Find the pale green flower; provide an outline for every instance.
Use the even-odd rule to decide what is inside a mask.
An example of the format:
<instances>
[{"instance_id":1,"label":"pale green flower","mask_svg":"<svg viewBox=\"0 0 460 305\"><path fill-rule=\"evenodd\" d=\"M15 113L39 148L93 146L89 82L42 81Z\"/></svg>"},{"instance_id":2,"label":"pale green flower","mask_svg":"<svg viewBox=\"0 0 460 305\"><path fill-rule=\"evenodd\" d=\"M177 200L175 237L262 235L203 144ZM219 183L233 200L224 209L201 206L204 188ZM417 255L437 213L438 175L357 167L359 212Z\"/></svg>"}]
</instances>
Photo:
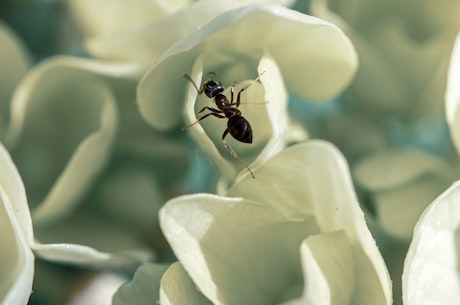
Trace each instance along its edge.
<instances>
[{"instance_id":1,"label":"pale green flower","mask_svg":"<svg viewBox=\"0 0 460 305\"><path fill-rule=\"evenodd\" d=\"M163 130L178 129L197 120L195 113L205 106L214 106L208 97L198 96L195 88L180 75L188 73L198 86L208 78L207 72L218 72L215 78L229 88L233 82L237 83L235 93L245 84L260 75L260 82L253 83L242 95L242 113L252 126L254 137L253 145L242 144L228 137L228 141L241 158L254 169L284 147L288 128L287 103L287 91L300 96L324 99L337 95L351 80L357 65L355 52L347 37L336 27L324 21L276 5L253 5L224 13L176 43L161 56L140 82L138 89L138 100L142 115L153 127ZM222 178L218 187L221 192L232 182L243 167L224 147L221 138L226 126L226 120L209 118L186 130L205 154L217 167ZM250 102L260 103L255 105Z\"/></svg>"},{"instance_id":2,"label":"pale green flower","mask_svg":"<svg viewBox=\"0 0 460 305\"><path fill-rule=\"evenodd\" d=\"M159 304L277 304L370 304L391 304L391 285L386 268L367 227L355 196L346 162L338 151L329 143L312 141L287 148L255 170L256 179L246 176L232 186L224 197L211 194L191 194L172 199L160 211L161 228L179 260L165 271L163 266L149 265L141 267L131 283L121 288L115 297L115 304L142 304L159 298ZM152 285L147 289L147 282Z\"/></svg>"},{"instance_id":3,"label":"pale green flower","mask_svg":"<svg viewBox=\"0 0 460 305\"><path fill-rule=\"evenodd\" d=\"M414 230L414 236L405 260L403 279L403 300L405 305L454 304L460 299L460 279L459 275L460 241L459 235L460 229L460 182L456 182L429 205L420 218Z\"/></svg>"},{"instance_id":4,"label":"pale green flower","mask_svg":"<svg viewBox=\"0 0 460 305\"><path fill-rule=\"evenodd\" d=\"M127 2L122 2L115 0L94 1L84 0L71 0L70 9L85 34L85 42L86 48L91 55L98 58L135 61L150 65L169 47L178 40L187 36L223 12L254 3L278 3L284 5L290 5L293 0L203 0L199 1L185 0L176 1L158 0L138 0Z\"/></svg>"}]
</instances>

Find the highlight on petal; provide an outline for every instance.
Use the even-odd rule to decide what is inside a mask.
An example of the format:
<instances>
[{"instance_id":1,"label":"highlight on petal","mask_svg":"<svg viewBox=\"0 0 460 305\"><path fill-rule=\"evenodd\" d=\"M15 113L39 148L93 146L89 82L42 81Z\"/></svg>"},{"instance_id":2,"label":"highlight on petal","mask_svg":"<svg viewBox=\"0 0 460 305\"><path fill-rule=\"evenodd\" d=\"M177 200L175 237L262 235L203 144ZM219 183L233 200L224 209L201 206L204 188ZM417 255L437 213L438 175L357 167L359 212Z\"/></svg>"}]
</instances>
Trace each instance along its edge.
<instances>
[{"instance_id":1,"label":"highlight on petal","mask_svg":"<svg viewBox=\"0 0 460 305\"><path fill-rule=\"evenodd\" d=\"M172 128L180 123L187 85L180 77L183 73L192 70L192 66L198 56L202 55L207 61L203 63L204 71L215 71L230 75L230 81L250 78L255 73L246 69L247 65L255 67L258 60L258 54L269 54L279 66L288 91L304 97L316 99L325 99L337 95L350 81L354 74L357 64L357 57L349 40L337 27L319 19L275 5L252 5L227 12L220 15L212 21L176 43L163 54L141 81L138 90L138 102L144 118L155 127L162 129Z\"/></svg>"},{"instance_id":2,"label":"highlight on petal","mask_svg":"<svg viewBox=\"0 0 460 305\"><path fill-rule=\"evenodd\" d=\"M168 265L164 265L149 263L145 263L137 269L131 281L120 287L113 297L113 305L132 305L163 304L159 302L160 298L160 282L163 275L168 268ZM183 304L189 304L188 302Z\"/></svg>"},{"instance_id":3,"label":"highlight on petal","mask_svg":"<svg viewBox=\"0 0 460 305\"><path fill-rule=\"evenodd\" d=\"M29 73L21 83L13 96L12 107L12 117L7 139L7 143L11 149L26 185L33 185L37 187L28 189L34 200L42 200L41 206L33 212L36 221L57 217L70 211L78 198L82 196L106 162L116 131L118 121L114 95L106 78L112 77L131 78L138 76L139 71L137 66L133 65L100 63L95 61L63 57L59 57L43 63Z\"/></svg>"},{"instance_id":4,"label":"highlight on petal","mask_svg":"<svg viewBox=\"0 0 460 305\"><path fill-rule=\"evenodd\" d=\"M9 118L8 115L9 113L10 101L14 88L26 72L29 67L29 59L27 54L25 48L16 36L7 26L7 25L0 21L0 43L2 50L0 56L0 135L0 139L3 139L7 128Z\"/></svg>"},{"instance_id":5,"label":"highlight on petal","mask_svg":"<svg viewBox=\"0 0 460 305\"><path fill-rule=\"evenodd\" d=\"M460 86L458 85L460 82L460 34L458 34L452 51L448 73L447 86L445 96L445 106L446 116L451 136L454 144L457 150L457 153L460 154Z\"/></svg>"},{"instance_id":6,"label":"highlight on petal","mask_svg":"<svg viewBox=\"0 0 460 305\"><path fill-rule=\"evenodd\" d=\"M434 201L425 211L419 220L414 230L414 235L405 260L403 276L403 301L405 305L444 304L451 304L455 300L460 300L460 280L459 276L460 246L460 209L458 204L460 199L460 182L457 181Z\"/></svg>"},{"instance_id":7,"label":"highlight on petal","mask_svg":"<svg viewBox=\"0 0 460 305\"><path fill-rule=\"evenodd\" d=\"M160 296L160 300L159 304L164 305L179 305L183 304L198 305L211 305L212 303L207 299L203 295L197 288L193 281L192 281L183 267L179 262L175 262L166 271L161 279Z\"/></svg>"},{"instance_id":8,"label":"highlight on petal","mask_svg":"<svg viewBox=\"0 0 460 305\"><path fill-rule=\"evenodd\" d=\"M391 284L385 264L366 225L363 213L357 202L347 164L344 158L336 148L326 142L318 141L310 141L287 148L255 170L256 179L244 177L228 190L228 196L242 197L277 209L290 219L298 219L307 215L314 215L321 232L331 232L343 230L346 234L352 245L355 267L355 276L356 289L352 298L354 304L367 304L369 299L373 300L374 304L391 304Z\"/></svg>"},{"instance_id":9,"label":"highlight on petal","mask_svg":"<svg viewBox=\"0 0 460 305\"><path fill-rule=\"evenodd\" d=\"M351 299L355 288L354 277L354 265L352 249L349 241L346 235L343 231L335 231L337 232L324 233L311 236L303 241L300 248L304 275L304 292L302 297L296 300L286 303L286 305L303 304L309 304L314 305L351 304Z\"/></svg>"},{"instance_id":10,"label":"highlight on petal","mask_svg":"<svg viewBox=\"0 0 460 305\"><path fill-rule=\"evenodd\" d=\"M0 144L0 201L1 205L0 210L0 246L1 250L0 259L1 280L0 281L0 303L5 305L10 304L27 304L30 295L32 291L32 286L34 271L34 256L30 248L29 243L32 237L32 227L30 221L30 217L22 183L11 158L4 147Z\"/></svg>"},{"instance_id":11,"label":"highlight on petal","mask_svg":"<svg viewBox=\"0 0 460 305\"><path fill-rule=\"evenodd\" d=\"M314 218L306 216L302 220L292 221L274 209L246 199L222 197L208 194L194 194L171 199L160 211L160 224L167 239L184 268L204 295L214 304L274 304L300 294L301 286L300 258L298 248L302 240L307 236L318 232Z\"/></svg>"}]
</instances>

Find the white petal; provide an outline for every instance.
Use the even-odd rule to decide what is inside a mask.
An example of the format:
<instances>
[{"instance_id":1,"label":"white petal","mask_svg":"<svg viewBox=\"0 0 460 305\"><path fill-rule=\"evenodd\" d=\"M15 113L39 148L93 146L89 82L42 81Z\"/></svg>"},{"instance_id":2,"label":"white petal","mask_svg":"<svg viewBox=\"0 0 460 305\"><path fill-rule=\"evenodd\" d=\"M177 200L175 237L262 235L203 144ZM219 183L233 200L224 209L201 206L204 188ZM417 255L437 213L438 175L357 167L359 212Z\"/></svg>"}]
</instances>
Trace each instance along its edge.
<instances>
[{"instance_id":1,"label":"white petal","mask_svg":"<svg viewBox=\"0 0 460 305\"><path fill-rule=\"evenodd\" d=\"M213 304L201 294L180 263L176 262L169 267L164 274L161 281L160 296L160 300L159 304L164 305L180 305L185 304L194 305L202 305Z\"/></svg>"},{"instance_id":2,"label":"white petal","mask_svg":"<svg viewBox=\"0 0 460 305\"><path fill-rule=\"evenodd\" d=\"M168 267L168 265L162 265L149 263L145 263L137 269L131 281L122 286L116 293L113 298L113 305L134 305L159 304L160 281L164 273Z\"/></svg>"},{"instance_id":3,"label":"white petal","mask_svg":"<svg viewBox=\"0 0 460 305\"><path fill-rule=\"evenodd\" d=\"M225 13L178 42L166 51L142 80L138 89L138 99L142 113L148 122L158 128L171 128L180 123L180 114L184 104L184 97L186 85L179 77L185 72L190 71L195 60L201 53L210 57L209 62L204 62L204 66L217 68L226 65L240 65L263 52L267 52L278 64L288 91L299 95L316 99L325 99L337 95L350 81L354 74L357 64L357 58L351 43L339 29L324 21L276 5L252 5ZM169 111L158 111L165 108Z\"/></svg>"},{"instance_id":4,"label":"white petal","mask_svg":"<svg viewBox=\"0 0 460 305\"><path fill-rule=\"evenodd\" d=\"M335 231L337 232L326 233L309 236L302 244L300 249L301 253L305 286L303 296L299 299L285 304L288 305L301 304L310 305L330 305L353 304L352 298L355 287L355 272L359 272L359 270L355 270L352 249L349 241L346 235L343 231Z\"/></svg>"},{"instance_id":5,"label":"white petal","mask_svg":"<svg viewBox=\"0 0 460 305\"><path fill-rule=\"evenodd\" d=\"M30 248L29 243L33 238L32 226L24 189L21 179L6 149L0 143L0 236L0 246L1 250L0 259L0 271L2 269L0 283L0 303L5 305L14 304L27 304L30 295L32 291L32 284L34 272L34 256Z\"/></svg>"},{"instance_id":6,"label":"white petal","mask_svg":"<svg viewBox=\"0 0 460 305\"><path fill-rule=\"evenodd\" d=\"M283 300L286 294L299 295L302 274L299 266L300 260L298 248L302 240L310 234L316 233L316 223L311 216L299 221L290 221L274 209L243 199L222 197L205 194L195 194L172 199L160 210L160 224L164 233L180 262L203 294L215 304L266 304L274 299Z\"/></svg>"},{"instance_id":7,"label":"white petal","mask_svg":"<svg viewBox=\"0 0 460 305\"><path fill-rule=\"evenodd\" d=\"M460 194L460 182L456 182L428 207L420 218L414 230L414 236L405 261L403 277L403 300L405 305L452 304L460 299L459 259L460 255L459 244L460 210L459 206Z\"/></svg>"},{"instance_id":8,"label":"white petal","mask_svg":"<svg viewBox=\"0 0 460 305\"><path fill-rule=\"evenodd\" d=\"M388 304L391 299L391 284L384 262L366 225L363 214L356 199L348 167L344 158L336 148L326 142L318 141L310 141L286 149L254 171L256 178L244 177L229 190L228 196L240 196L247 199L257 201L276 208L292 219L298 219L305 215L314 215L322 233L340 230L344 230L352 243L356 264L360 266L360 272L356 274L356 287L362 287L355 292L354 299L355 304L367 304L370 294L375 303Z\"/></svg>"},{"instance_id":9,"label":"white petal","mask_svg":"<svg viewBox=\"0 0 460 305\"><path fill-rule=\"evenodd\" d=\"M446 92L446 106L445 104L446 112L446 116L452 139L458 152L460 155L460 88L459 84L460 80L460 33L456 39L455 44L452 51L451 59L448 71L448 76Z\"/></svg>"}]
</instances>

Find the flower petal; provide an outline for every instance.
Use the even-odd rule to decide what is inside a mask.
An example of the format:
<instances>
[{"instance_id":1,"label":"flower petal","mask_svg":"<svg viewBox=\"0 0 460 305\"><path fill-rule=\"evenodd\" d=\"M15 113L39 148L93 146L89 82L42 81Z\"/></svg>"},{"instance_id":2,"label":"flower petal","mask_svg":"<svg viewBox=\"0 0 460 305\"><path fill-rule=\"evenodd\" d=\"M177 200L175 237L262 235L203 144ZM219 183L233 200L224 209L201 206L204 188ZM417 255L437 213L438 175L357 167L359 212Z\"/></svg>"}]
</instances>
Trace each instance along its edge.
<instances>
[{"instance_id":1,"label":"flower petal","mask_svg":"<svg viewBox=\"0 0 460 305\"><path fill-rule=\"evenodd\" d=\"M186 5L190 0L173 1L175 2L160 0L137 0L127 3L114 0L95 1L81 0L71 0L69 5L74 17L85 32L92 36L106 35L130 27L142 25L147 23L154 19L176 10Z\"/></svg>"},{"instance_id":2,"label":"flower petal","mask_svg":"<svg viewBox=\"0 0 460 305\"><path fill-rule=\"evenodd\" d=\"M93 56L106 59L129 60L143 63L150 66L165 51L177 41L187 36L213 19L221 13L254 3L267 2L266 0L238 0L228 1L204 0L193 2L186 6L186 0L182 0L174 9L163 10L163 13L150 14L150 20L145 18L143 27L138 25L143 21L142 14L136 11L137 17L133 15L129 21L137 23L138 26L125 26L117 31L104 31L108 34L88 40L86 46L88 50ZM99 14L93 12L99 12L99 10L92 10L95 17L94 23L101 24ZM272 0L271 2L278 2L285 4L293 1L285 0ZM168 35L164 35L164 29L168 29ZM87 18L86 10L81 15ZM131 5L127 5L131 11ZM126 12L120 10L121 14ZM73 1L79 3L83 1ZM159 15L163 15L161 19Z\"/></svg>"},{"instance_id":3,"label":"flower petal","mask_svg":"<svg viewBox=\"0 0 460 305\"><path fill-rule=\"evenodd\" d=\"M306 236L317 232L316 223L311 216L298 221L290 221L274 209L240 198L230 198L207 194L195 194L171 199L160 211L160 224L167 240L187 272L203 294L215 304L271 304L276 300L283 301L286 294L298 296L301 287L295 284L301 282L298 247Z\"/></svg>"},{"instance_id":4,"label":"flower petal","mask_svg":"<svg viewBox=\"0 0 460 305\"><path fill-rule=\"evenodd\" d=\"M180 123L180 115L183 108L186 83L179 80L181 74L191 70L192 64L199 55L206 52L212 63L204 63L205 67L221 67L225 65L242 63L244 56L251 58L264 51L270 54L279 66L288 90L301 96L317 99L325 99L337 95L350 81L354 74L357 64L357 58L351 43L338 28L324 21L276 5L252 5L221 14L215 19L184 39L179 41L166 51L142 80L138 89L138 100L141 111L148 122L159 129L171 128Z\"/></svg>"},{"instance_id":5,"label":"flower petal","mask_svg":"<svg viewBox=\"0 0 460 305\"><path fill-rule=\"evenodd\" d=\"M410 149L401 149L397 150L388 150L378 152L363 160L354 167L353 171L353 175L359 184L369 190L376 191L384 190L402 186L426 174L439 174L448 171L448 167L443 161L431 155L420 150Z\"/></svg>"},{"instance_id":6,"label":"flower petal","mask_svg":"<svg viewBox=\"0 0 460 305\"><path fill-rule=\"evenodd\" d=\"M169 267L164 274L161 281L160 296L160 305L180 305L184 304L197 305L207 305L212 303L201 294L180 263L176 262Z\"/></svg>"},{"instance_id":7,"label":"flower petal","mask_svg":"<svg viewBox=\"0 0 460 305\"><path fill-rule=\"evenodd\" d=\"M382 192L375 194L375 202L377 213L377 220L382 229L388 234L393 237L409 241L412 236L414 226L424 210L451 182L434 175L422 176L412 183L399 187L395 189Z\"/></svg>"},{"instance_id":8,"label":"flower petal","mask_svg":"<svg viewBox=\"0 0 460 305\"><path fill-rule=\"evenodd\" d=\"M0 21L0 44L2 47L2 51L0 57L0 88L1 86L0 95L0 139L3 139L5 133L7 128L9 110L11 96L14 90L14 88L26 72L29 66L29 59L27 54L25 48L16 36L7 26L7 25Z\"/></svg>"},{"instance_id":9,"label":"flower petal","mask_svg":"<svg viewBox=\"0 0 460 305\"><path fill-rule=\"evenodd\" d=\"M30 295L32 291L32 284L34 272L34 256L29 246L29 242L32 238L32 227L24 190L22 183L15 167L9 155L4 147L0 144L0 230L1 234L0 243L1 252L0 267L1 272L0 289L0 300L1 304L27 304Z\"/></svg>"},{"instance_id":10,"label":"flower petal","mask_svg":"<svg viewBox=\"0 0 460 305\"><path fill-rule=\"evenodd\" d=\"M352 304L352 299L355 283L354 279L355 275L353 255L349 240L343 230L334 232L319 234L310 236L303 241L300 249L302 258L305 288L303 295L300 299L285 303L292 305L296 304L329 305Z\"/></svg>"},{"instance_id":11,"label":"flower petal","mask_svg":"<svg viewBox=\"0 0 460 305\"><path fill-rule=\"evenodd\" d=\"M158 304L160 286L160 281L163 275L169 266L149 263L145 263L137 269L131 281L120 287L113 297L113 305L133 305L154 304Z\"/></svg>"},{"instance_id":12,"label":"flower petal","mask_svg":"<svg viewBox=\"0 0 460 305\"><path fill-rule=\"evenodd\" d=\"M389 304L391 300L391 283L384 262L366 225L363 213L357 202L347 164L344 158L336 148L326 142L318 141L310 141L286 149L254 171L256 179L245 177L236 183L228 192L228 196L240 196L246 199L261 202L278 210L291 219L298 219L308 215L314 215L322 232L329 232L344 230L353 245L353 250L356 262L360 269L357 274L356 287L367 287L356 290L353 299L355 304L367 304L370 296L374 303Z\"/></svg>"},{"instance_id":13,"label":"flower petal","mask_svg":"<svg viewBox=\"0 0 460 305\"><path fill-rule=\"evenodd\" d=\"M105 164L117 127L117 111L112 90L106 82L104 76L132 78L139 74L136 65L114 65L69 58L55 58L40 65L27 76L19 86L13 98L12 118L7 140L13 151L16 161L31 195L33 205L43 199L42 205L34 213L34 220L40 221L57 217L70 211L79 197L83 195L96 175Z\"/></svg>"},{"instance_id":14,"label":"flower petal","mask_svg":"<svg viewBox=\"0 0 460 305\"><path fill-rule=\"evenodd\" d=\"M420 218L414 230L414 235L406 257L403 275L403 300L405 305L444 304L452 304L453 300L460 300L459 264L460 252L459 234L460 230L460 209L458 205L460 198L460 182L456 182L442 194L428 207Z\"/></svg>"}]
</instances>

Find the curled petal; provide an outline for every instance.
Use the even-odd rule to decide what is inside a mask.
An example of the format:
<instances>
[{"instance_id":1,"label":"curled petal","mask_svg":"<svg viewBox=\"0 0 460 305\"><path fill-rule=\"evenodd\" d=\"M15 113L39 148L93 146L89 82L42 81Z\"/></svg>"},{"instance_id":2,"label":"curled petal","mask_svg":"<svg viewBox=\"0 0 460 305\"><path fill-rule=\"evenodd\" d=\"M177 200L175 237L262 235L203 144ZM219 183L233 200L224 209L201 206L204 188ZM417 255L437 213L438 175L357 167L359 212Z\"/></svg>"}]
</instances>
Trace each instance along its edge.
<instances>
[{"instance_id":1,"label":"curled petal","mask_svg":"<svg viewBox=\"0 0 460 305\"><path fill-rule=\"evenodd\" d=\"M160 294L160 305L179 305L183 304L198 305L211 305L212 303L199 292L196 286L180 263L176 262L169 267L164 274L161 281Z\"/></svg>"},{"instance_id":2,"label":"curled petal","mask_svg":"<svg viewBox=\"0 0 460 305\"><path fill-rule=\"evenodd\" d=\"M195 194L172 199L160 210L160 224L167 239L184 268L204 295L215 304L265 304L278 300L283 300L287 294L297 296L300 292L301 272L298 265L300 261L298 246L307 235L317 233L316 224L312 216L299 221L290 221L276 210L245 199L221 197L207 194Z\"/></svg>"},{"instance_id":3,"label":"curled petal","mask_svg":"<svg viewBox=\"0 0 460 305\"><path fill-rule=\"evenodd\" d=\"M300 248L303 268L305 286L303 296L299 299L285 304L287 305L301 304L320 305L330 305L351 304L355 284L354 279L354 264L351 246L346 234L342 231L314 235L309 237L303 241Z\"/></svg>"},{"instance_id":4,"label":"curled petal","mask_svg":"<svg viewBox=\"0 0 460 305\"><path fill-rule=\"evenodd\" d=\"M338 150L330 144L320 141L310 141L284 150L255 171L256 179L244 177L229 189L228 195L241 197L268 205L275 208L291 219L297 219L310 215L314 215L321 232L330 232L343 230L352 244L355 262L361 272L355 272L356 287L366 287L355 291L353 296L354 304L367 304L370 294L375 304L389 304L391 300L391 285L386 267L365 222L363 213L355 197L353 186L346 162Z\"/></svg>"},{"instance_id":5,"label":"curled petal","mask_svg":"<svg viewBox=\"0 0 460 305\"><path fill-rule=\"evenodd\" d=\"M2 270L0 284L0 299L1 304L27 304L30 295L32 291L32 284L34 272L34 256L30 248L29 243L32 238L32 227L23 185L18 173L9 155L4 147L0 144L0 230L1 234L0 243L1 252L0 257L0 270Z\"/></svg>"},{"instance_id":6,"label":"curled petal","mask_svg":"<svg viewBox=\"0 0 460 305\"><path fill-rule=\"evenodd\" d=\"M460 182L456 182L435 200L424 212L420 218L414 230L414 235L405 260L403 276L403 300L405 305L446 304L452 304L453 300L460 300L459 264L460 252L459 231L460 233L460 209L458 205L460 198Z\"/></svg>"},{"instance_id":7,"label":"curled petal","mask_svg":"<svg viewBox=\"0 0 460 305\"><path fill-rule=\"evenodd\" d=\"M163 54L152 68L143 78L138 88L138 100L142 114L149 123L158 128L171 128L180 123L185 98L186 84L180 77L184 72L191 71L195 59L201 54L207 54L205 67L221 67L233 63L236 67L264 52L268 53L278 65L288 90L301 96L317 99L325 99L337 95L350 81L354 74L357 64L356 54L348 38L336 27L324 21L276 5L252 5L224 13L185 38L177 42Z\"/></svg>"},{"instance_id":8,"label":"curled petal","mask_svg":"<svg viewBox=\"0 0 460 305\"><path fill-rule=\"evenodd\" d=\"M0 57L0 137L2 140L6 131L9 118L8 116L10 104L10 100L14 90L14 88L26 72L29 66L29 59L24 47L17 37L14 34L3 22L0 22L0 44L2 47L2 51Z\"/></svg>"},{"instance_id":9,"label":"curled petal","mask_svg":"<svg viewBox=\"0 0 460 305\"><path fill-rule=\"evenodd\" d=\"M106 79L110 77L134 78L138 74L137 65L115 65L64 57L53 59L42 64L28 74L23 80L16 91L12 103L12 116L7 141L12 150L23 177L27 185L36 185L35 189L29 189L34 200L43 200L41 205L33 212L36 221L54 218L70 211L79 197L83 195L96 175L105 164L115 135L118 121L114 95Z\"/></svg>"}]
</instances>

